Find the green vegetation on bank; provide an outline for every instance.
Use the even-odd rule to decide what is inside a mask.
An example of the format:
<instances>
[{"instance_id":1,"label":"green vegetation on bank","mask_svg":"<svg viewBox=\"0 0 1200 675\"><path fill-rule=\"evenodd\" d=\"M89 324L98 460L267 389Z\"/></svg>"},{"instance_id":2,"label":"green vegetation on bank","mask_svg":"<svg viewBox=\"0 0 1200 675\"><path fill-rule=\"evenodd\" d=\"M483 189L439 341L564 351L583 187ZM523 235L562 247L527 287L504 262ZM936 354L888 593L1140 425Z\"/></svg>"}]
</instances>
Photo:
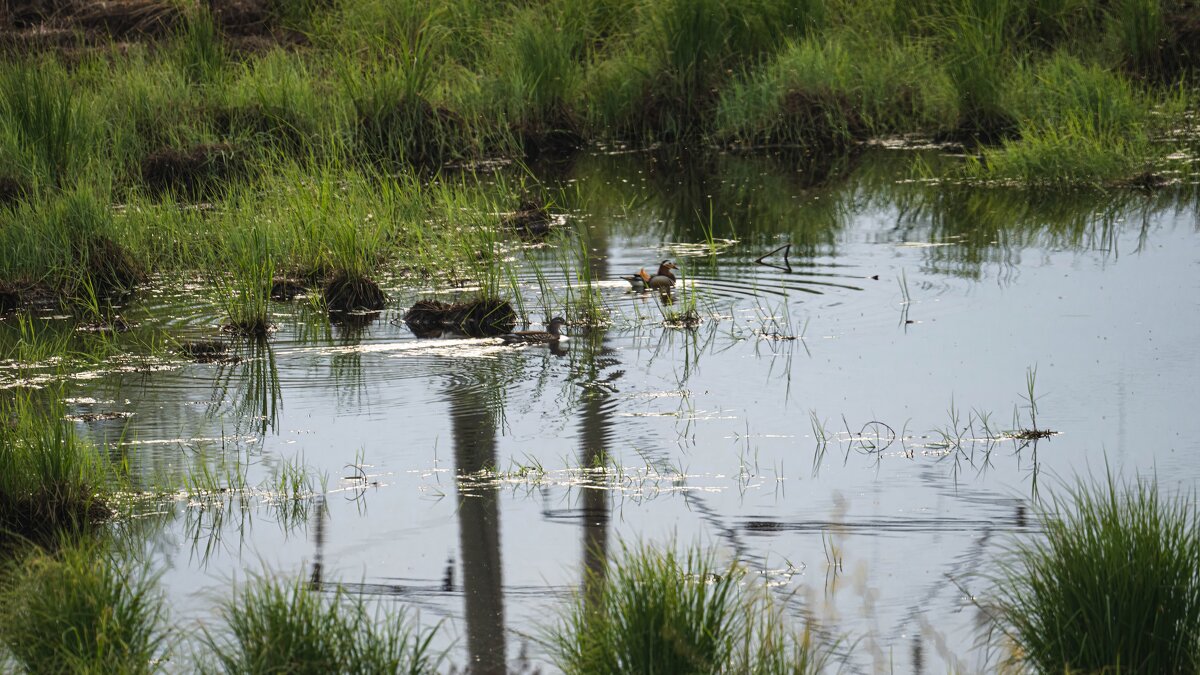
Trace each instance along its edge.
<instances>
[{"instance_id":1,"label":"green vegetation on bank","mask_svg":"<svg viewBox=\"0 0 1200 675\"><path fill-rule=\"evenodd\" d=\"M1104 133L1152 137L1180 121L1178 99L1190 99L1200 45L1199 10L1182 0L877 2L761 0L735 3L718 0L552 0L544 3L392 0L316 3L240 2L258 9L257 24L236 24L221 0L206 6L161 0L159 30L114 31L122 5L101 25L72 2L52 13L51 3L17 2L0 29L0 175L10 196L101 178L118 191L179 188L195 194L269 168L272 151L306 159L343 144L358 161L386 166L437 166L446 161L567 151L583 142L682 142L691 146L783 144L821 151L851 138L909 132L1036 144L1050 132L1105 141ZM1036 109L1040 93L1056 99L1054 111ZM144 19L154 1L124 8ZM54 43L34 29L43 26L59 29ZM1113 95L1115 110L1095 110ZM1091 116L1096 124L1070 124Z\"/></svg>"},{"instance_id":2,"label":"green vegetation on bank","mask_svg":"<svg viewBox=\"0 0 1200 675\"><path fill-rule=\"evenodd\" d=\"M163 0L99 6L26 0L0 11L0 299L107 297L128 290L152 273L208 273L233 331L261 335L269 325L270 280L285 275L317 288L330 310L376 310L387 301L373 277L395 268L441 285L474 280L493 296L505 283L502 215L522 202L515 186L493 185L460 168L488 158L566 157L587 144L673 145L701 153L722 148L791 148L831 177L864 139L903 133L965 141L969 159L939 175L971 181L1049 186L1154 184L1189 164L1168 158L1185 149L1200 43L1200 10L1179 0L878 2L835 0L629 0L521 2L382 0L287 3L264 0L200 3Z\"/></svg>"},{"instance_id":3,"label":"green vegetation on bank","mask_svg":"<svg viewBox=\"0 0 1200 675\"><path fill-rule=\"evenodd\" d=\"M1200 667L1200 526L1193 493L1164 498L1154 482L1121 483L1110 476L1105 484L1079 483L1055 499L1040 520L1045 534L1015 547L998 582L998 626L1017 645L1017 658L1040 673L1109 672L1167 673L1194 672Z\"/></svg>"}]
</instances>

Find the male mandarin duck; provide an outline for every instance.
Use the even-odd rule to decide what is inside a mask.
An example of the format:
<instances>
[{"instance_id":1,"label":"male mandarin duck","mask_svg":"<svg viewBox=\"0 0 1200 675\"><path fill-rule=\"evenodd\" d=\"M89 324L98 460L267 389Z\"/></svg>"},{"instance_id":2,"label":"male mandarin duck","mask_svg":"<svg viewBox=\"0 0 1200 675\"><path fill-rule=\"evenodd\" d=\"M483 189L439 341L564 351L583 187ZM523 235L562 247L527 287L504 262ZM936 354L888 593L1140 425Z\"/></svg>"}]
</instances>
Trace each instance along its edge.
<instances>
[{"instance_id":1,"label":"male mandarin duck","mask_svg":"<svg viewBox=\"0 0 1200 675\"><path fill-rule=\"evenodd\" d=\"M630 283L632 290L638 292L645 290L651 278L644 268L637 273L632 275L622 275L620 278Z\"/></svg>"},{"instance_id":2,"label":"male mandarin duck","mask_svg":"<svg viewBox=\"0 0 1200 675\"><path fill-rule=\"evenodd\" d=\"M547 330L543 331L531 330L519 331L499 336L505 343L511 345L546 343L557 343L562 336L560 330L567 322L561 317L554 317L547 323Z\"/></svg>"},{"instance_id":3,"label":"male mandarin duck","mask_svg":"<svg viewBox=\"0 0 1200 675\"><path fill-rule=\"evenodd\" d=\"M676 278L672 271L680 268L669 260L663 260L660 265L658 271L646 281L646 285L651 288L662 290L668 290L674 286L676 282Z\"/></svg>"}]
</instances>

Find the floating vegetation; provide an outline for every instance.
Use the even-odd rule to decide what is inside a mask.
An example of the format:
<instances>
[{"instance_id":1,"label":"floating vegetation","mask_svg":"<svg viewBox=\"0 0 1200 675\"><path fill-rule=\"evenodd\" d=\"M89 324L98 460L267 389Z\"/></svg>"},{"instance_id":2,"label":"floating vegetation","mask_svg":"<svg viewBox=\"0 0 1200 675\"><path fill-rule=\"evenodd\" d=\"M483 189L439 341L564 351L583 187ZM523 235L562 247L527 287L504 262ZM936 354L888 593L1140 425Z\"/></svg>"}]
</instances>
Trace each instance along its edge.
<instances>
[{"instance_id":1,"label":"floating vegetation","mask_svg":"<svg viewBox=\"0 0 1200 675\"><path fill-rule=\"evenodd\" d=\"M516 465L505 470L486 468L472 473L460 473L455 476L457 488L461 494L476 494L496 489L525 490L546 487L556 487L570 489L595 489L619 492L621 496L636 499L647 499L666 494L693 491L711 491L722 489L714 486L689 485L689 478L700 478L688 475L678 468L653 466L648 463L637 468L606 462L598 466L586 466L547 470L538 462L527 465Z\"/></svg>"},{"instance_id":2,"label":"floating vegetation","mask_svg":"<svg viewBox=\"0 0 1200 675\"><path fill-rule=\"evenodd\" d=\"M180 342L177 348L180 353L199 363L235 363L241 358L231 353L229 343L221 340L197 340Z\"/></svg>"},{"instance_id":3,"label":"floating vegetation","mask_svg":"<svg viewBox=\"0 0 1200 675\"><path fill-rule=\"evenodd\" d=\"M664 312L663 321L663 325L668 328L681 329L692 329L696 328L703 322L703 318L695 308L689 308L677 311L673 310L668 310Z\"/></svg>"}]
</instances>

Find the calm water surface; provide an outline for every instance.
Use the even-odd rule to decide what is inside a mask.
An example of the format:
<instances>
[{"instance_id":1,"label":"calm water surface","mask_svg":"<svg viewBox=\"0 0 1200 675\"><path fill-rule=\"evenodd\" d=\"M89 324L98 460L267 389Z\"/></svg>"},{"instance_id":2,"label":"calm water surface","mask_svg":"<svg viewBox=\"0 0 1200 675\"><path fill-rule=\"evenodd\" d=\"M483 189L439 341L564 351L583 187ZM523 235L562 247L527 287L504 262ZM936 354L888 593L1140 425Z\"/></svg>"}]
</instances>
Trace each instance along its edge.
<instances>
[{"instance_id":1,"label":"calm water surface","mask_svg":"<svg viewBox=\"0 0 1200 675\"><path fill-rule=\"evenodd\" d=\"M487 339L417 339L400 320L406 307L432 290L394 286L388 311L364 328L337 327L302 302L274 306L278 332L240 364L167 364L155 372L87 372L71 385L75 411L132 413L124 419L79 424L100 437L125 433L126 454L144 482L195 463L249 462L252 484L284 460L300 459L329 478L324 499L286 510L258 501L163 505L160 512L119 527L145 542L181 625L212 619L214 605L248 572L322 577L415 609L425 625L443 621L438 641L458 667L484 672L553 671L536 639L580 585L582 575L628 542L709 546L765 578L797 621L809 621L851 672L968 672L987 669L984 616L967 594L983 593L1006 542L1037 534L1030 504L1079 474L1156 475L1165 491L1194 490L1200 473L1200 429L1194 385L1200 375L1200 246L1195 199L1190 192L1043 195L1013 190L983 190L906 181L911 152L877 151L823 188L777 159L725 157L679 166L642 155L588 156L554 171L571 203L565 229L586 239L588 273L614 320L608 329L576 330L559 347L504 348ZM578 273L564 244L527 251L517 279L525 308L538 323L578 289ZM126 312L182 338L212 336L221 316L189 290L170 287ZM667 257L683 267L673 310L694 302L705 321L693 330L664 328L662 302L616 279ZM984 419L994 432L1030 425L1026 376L1036 368L1037 425L1059 433L1036 443L985 439ZM500 469L499 479L455 480L486 468ZM763 262L754 259L785 243L792 248Z\"/></svg>"}]
</instances>

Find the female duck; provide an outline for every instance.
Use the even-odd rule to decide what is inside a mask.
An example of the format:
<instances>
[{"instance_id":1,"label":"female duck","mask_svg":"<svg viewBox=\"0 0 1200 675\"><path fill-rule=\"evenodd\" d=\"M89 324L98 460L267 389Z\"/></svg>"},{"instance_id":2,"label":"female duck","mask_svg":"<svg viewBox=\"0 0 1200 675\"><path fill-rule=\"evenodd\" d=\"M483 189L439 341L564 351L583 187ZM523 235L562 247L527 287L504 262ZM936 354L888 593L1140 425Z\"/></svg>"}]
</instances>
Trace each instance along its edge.
<instances>
[{"instance_id":1,"label":"female duck","mask_svg":"<svg viewBox=\"0 0 1200 675\"><path fill-rule=\"evenodd\" d=\"M499 336L505 344L514 345L527 344L556 343L562 338L561 329L567 322L561 317L554 317L547 323L547 330L543 331L531 330L519 331Z\"/></svg>"}]
</instances>

